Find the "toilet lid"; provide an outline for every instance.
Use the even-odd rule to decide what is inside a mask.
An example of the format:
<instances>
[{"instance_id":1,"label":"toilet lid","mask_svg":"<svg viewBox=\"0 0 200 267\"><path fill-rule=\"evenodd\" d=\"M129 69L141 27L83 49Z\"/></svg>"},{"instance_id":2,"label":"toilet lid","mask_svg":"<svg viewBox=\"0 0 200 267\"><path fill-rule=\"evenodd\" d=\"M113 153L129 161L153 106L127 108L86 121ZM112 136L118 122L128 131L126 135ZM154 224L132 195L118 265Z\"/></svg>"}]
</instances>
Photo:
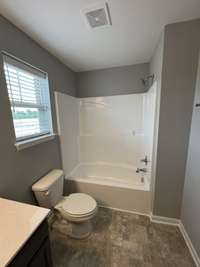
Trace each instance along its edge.
<instances>
[{"instance_id":1,"label":"toilet lid","mask_svg":"<svg viewBox=\"0 0 200 267\"><path fill-rule=\"evenodd\" d=\"M75 193L70 195L69 195L64 202L62 206L63 210L68 213L77 216L79 216L88 214L95 210L97 205L96 201L90 196L86 194L82 193Z\"/></svg>"}]
</instances>

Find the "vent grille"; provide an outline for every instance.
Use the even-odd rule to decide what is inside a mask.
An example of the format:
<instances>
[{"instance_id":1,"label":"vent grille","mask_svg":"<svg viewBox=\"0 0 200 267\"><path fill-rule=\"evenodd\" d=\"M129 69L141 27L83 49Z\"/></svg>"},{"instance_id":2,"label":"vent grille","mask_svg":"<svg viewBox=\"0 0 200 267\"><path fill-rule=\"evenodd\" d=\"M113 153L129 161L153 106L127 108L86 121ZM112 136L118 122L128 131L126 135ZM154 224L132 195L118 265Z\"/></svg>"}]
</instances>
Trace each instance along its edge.
<instances>
[{"instance_id":1,"label":"vent grille","mask_svg":"<svg viewBox=\"0 0 200 267\"><path fill-rule=\"evenodd\" d=\"M87 9L88 10L84 10L83 13L86 21L90 28L94 29L94 28L111 26L111 19L109 9L107 3L103 3L103 4L97 6L97 5Z\"/></svg>"}]
</instances>

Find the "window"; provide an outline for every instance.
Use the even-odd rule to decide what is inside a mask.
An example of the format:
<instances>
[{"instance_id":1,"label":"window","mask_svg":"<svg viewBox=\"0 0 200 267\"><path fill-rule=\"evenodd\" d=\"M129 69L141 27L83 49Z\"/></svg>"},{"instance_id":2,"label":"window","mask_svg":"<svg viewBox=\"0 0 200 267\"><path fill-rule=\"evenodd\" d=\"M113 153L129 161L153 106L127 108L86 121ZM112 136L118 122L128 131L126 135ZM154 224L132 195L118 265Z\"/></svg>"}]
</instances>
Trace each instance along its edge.
<instances>
[{"instance_id":1,"label":"window","mask_svg":"<svg viewBox=\"0 0 200 267\"><path fill-rule=\"evenodd\" d=\"M16 140L18 142L27 140L52 133L52 123L50 102L48 82L48 76L46 73L39 70L25 63L10 56L3 54L5 76L6 78L7 87L11 108L15 132Z\"/></svg>"}]
</instances>

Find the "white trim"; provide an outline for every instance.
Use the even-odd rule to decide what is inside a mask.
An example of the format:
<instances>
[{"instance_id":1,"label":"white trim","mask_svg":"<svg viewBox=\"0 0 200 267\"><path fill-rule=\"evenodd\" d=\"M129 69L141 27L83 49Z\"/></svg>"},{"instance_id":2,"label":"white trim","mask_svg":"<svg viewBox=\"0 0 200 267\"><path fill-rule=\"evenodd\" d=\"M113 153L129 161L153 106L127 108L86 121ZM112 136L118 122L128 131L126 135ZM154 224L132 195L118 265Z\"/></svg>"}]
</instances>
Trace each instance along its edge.
<instances>
[{"instance_id":1,"label":"white trim","mask_svg":"<svg viewBox=\"0 0 200 267\"><path fill-rule=\"evenodd\" d=\"M98 205L100 207L113 210L122 212L127 213L138 215L142 216L146 216L146 217L150 218L150 214L148 213L142 213L135 211L128 210L116 208L110 206Z\"/></svg>"},{"instance_id":2,"label":"white trim","mask_svg":"<svg viewBox=\"0 0 200 267\"><path fill-rule=\"evenodd\" d=\"M182 222L180 221L179 227L180 231L181 232L187 246L194 261L197 267L200 267L200 259L197 253L195 248L194 247L190 238Z\"/></svg>"},{"instance_id":3,"label":"white trim","mask_svg":"<svg viewBox=\"0 0 200 267\"><path fill-rule=\"evenodd\" d=\"M151 214L150 217L152 223L167 224L165 225L179 226L180 222L180 220L179 219L171 218L166 217L158 216Z\"/></svg>"},{"instance_id":4,"label":"white trim","mask_svg":"<svg viewBox=\"0 0 200 267\"><path fill-rule=\"evenodd\" d=\"M51 133L53 134L50 134L34 138L29 139L24 141L20 141L16 143L15 144L16 149L19 151L24 149L30 147L46 142L47 142L54 139L56 135L57 134Z\"/></svg>"},{"instance_id":5,"label":"white trim","mask_svg":"<svg viewBox=\"0 0 200 267\"><path fill-rule=\"evenodd\" d=\"M58 94L61 94L59 92L55 91L54 94L55 100L56 114L57 126L58 132L58 136L61 136L61 124L58 109L59 111L58 106L59 106L58 103Z\"/></svg>"}]
</instances>

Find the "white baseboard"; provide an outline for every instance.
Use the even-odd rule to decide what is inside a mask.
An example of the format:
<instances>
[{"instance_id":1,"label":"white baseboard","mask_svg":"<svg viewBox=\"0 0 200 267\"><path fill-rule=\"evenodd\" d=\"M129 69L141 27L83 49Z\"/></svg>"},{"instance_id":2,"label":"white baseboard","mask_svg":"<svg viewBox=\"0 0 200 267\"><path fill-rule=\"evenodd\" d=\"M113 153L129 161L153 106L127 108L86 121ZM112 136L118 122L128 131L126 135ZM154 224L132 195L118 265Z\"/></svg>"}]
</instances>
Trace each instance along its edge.
<instances>
[{"instance_id":1,"label":"white baseboard","mask_svg":"<svg viewBox=\"0 0 200 267\"><path fill-rule=\"evenodd\" d=\"M171 218L166 217L158 216L151 214L150 219L152 220L150 221L154 223L167 224L165 225L179 226L180 222L180 220L179 219Z\"/></svg>"},{"instance_id":2,"label":"white baseboard","mask_svg":"<svg viewBox=\"0 0 200 267\"><path fill-rule=\"evenodd\" d=\"M180 222L179 227L180 230L187 245L191 255L197 267L200 267L200 259L195 249L189 236L188 235L186 230L183 224L181 223L183 222Z\"/></svg>"},{"instance_id":3,"label":"white baseboard","mask_svg":"<svg viewBox=\"0 0 200 267\"><path fill-rule=\"evenodd\" d=\"M98 205L100 207L104 208L118 211L123 212L134 214L144 216L146 216L150 218L150 214L148 213L143 213L135 211L128 210L124 209L115 208L110 206Z\"/></svg>"}]
</instances>

